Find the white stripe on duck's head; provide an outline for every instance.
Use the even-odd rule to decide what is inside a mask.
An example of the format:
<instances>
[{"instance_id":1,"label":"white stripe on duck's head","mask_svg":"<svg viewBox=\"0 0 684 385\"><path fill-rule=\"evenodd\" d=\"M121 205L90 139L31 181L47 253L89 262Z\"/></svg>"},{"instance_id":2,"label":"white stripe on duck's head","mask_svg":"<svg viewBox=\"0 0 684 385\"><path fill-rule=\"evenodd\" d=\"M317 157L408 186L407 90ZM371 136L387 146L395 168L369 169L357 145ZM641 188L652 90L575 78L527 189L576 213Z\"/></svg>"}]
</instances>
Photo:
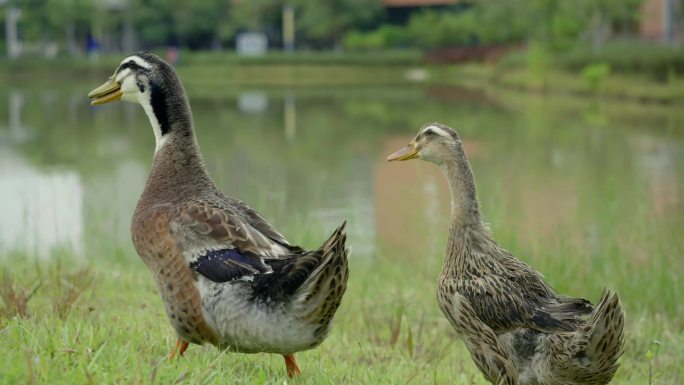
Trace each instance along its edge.
<instances>
[{"instance_id":1,"label":"white stripe on duck's head","mask_svg":"<svg viewBox=\"0 0 684 385\"><path fill-rule=\"evenodd\" d=\"M122 100L140 104L144 109L150 120L156 139L156 149L159 150L165 142L173 126L189 128L192 124L187 99L179 78L174 68L156 55L148 52L140 52L127 57L122 61L114 73L105 83L88 94L92 105L104 104L115 101Z\"/></svg>"},{"instance_id":2,"label":"white stripe on duck's head","mask_svg":"<svg viewBox=\"0 0 684 385\"><path fill-rule=\"evenodd\" d=\"M151 89L158 87L164 88L169 79L169 75L175 78L175 72L170 65L154 54L147 52L140 52L127 57L122 61L112 76L104 84L90 92L88 96L93 99L90 104L97 105L120 100L134 102L142 104L150 103L151 93Z\"/></svg>"}]
</instances>

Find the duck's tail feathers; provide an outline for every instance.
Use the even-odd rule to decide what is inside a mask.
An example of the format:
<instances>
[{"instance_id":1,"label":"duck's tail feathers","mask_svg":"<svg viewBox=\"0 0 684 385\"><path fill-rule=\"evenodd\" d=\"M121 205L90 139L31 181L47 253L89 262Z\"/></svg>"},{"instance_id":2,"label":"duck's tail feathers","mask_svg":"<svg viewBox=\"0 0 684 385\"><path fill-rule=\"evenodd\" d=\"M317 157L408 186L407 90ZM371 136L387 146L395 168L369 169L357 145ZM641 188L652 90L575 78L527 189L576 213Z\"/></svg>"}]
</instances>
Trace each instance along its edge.
<instances>
[{"instance_id":1,"label":"duck's tail feathers","mask_svg":"<svg viewBox=\"0 0 684 385\"><path fill-rule=\"evenodd\" d=\"M605 384L609 383L619 366L617 361L623 352L624 342L624 314L618 294L605 289L601 298L585 324L579 327L577 331L569 335L563 336L559 335L557 341L560 345L554 358L555 377L563 380L567 383L583 383L582 379L590 378L593 384Z\"/></svg>"},{"instance_id":2,"label":"duck's tail feathers","mask_svg":"<svg viewBox=\"0 0 684 385\"><path fill-rule=\"evenodd\" d=\"M316 252L320 257L320 264L309 276L297 291L298 301L301 308L301 314L310 321L320 323L326 333L327 327L340 304L343 295L346 290L348 275L348 257L350 250L346 245L346 221L337 228L329 238Z\"/></svg>"}]
</instances>

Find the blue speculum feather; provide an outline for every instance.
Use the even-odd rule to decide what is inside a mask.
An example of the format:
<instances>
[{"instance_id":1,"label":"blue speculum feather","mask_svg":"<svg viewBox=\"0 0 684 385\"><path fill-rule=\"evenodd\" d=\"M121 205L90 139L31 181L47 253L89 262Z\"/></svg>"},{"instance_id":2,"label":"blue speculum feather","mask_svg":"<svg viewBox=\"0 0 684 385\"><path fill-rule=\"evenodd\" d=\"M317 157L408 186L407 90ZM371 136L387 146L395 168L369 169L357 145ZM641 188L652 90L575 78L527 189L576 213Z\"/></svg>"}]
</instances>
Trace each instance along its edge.
<instances>
[{"instance_id":1,"label":"blue speculum feather","mask_svg":"<svg viewBox=\"0 0 684 385\"><path fill-rule=\"evenodd\" d=\"M262 272L264 268L259 259L245 254L236 249L224 249L220 250L213 250L208 252L189 265L194 271L215 282L225 282L238 279L245 276L253 274L255 271Z\"/></svg>"}]
</instances>

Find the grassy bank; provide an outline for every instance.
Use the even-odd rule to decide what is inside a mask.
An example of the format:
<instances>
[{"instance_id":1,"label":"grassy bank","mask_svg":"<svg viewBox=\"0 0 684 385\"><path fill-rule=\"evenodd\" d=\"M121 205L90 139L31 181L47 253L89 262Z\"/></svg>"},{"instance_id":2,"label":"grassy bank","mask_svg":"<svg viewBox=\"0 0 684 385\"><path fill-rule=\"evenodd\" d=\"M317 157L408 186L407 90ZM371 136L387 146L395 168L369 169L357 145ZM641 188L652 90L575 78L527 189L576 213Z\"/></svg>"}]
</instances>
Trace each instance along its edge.
<instances>
[{"instance_id":1,"label":"grassy bank","mask_svg":"<svg viewBox=\"0 0 684 385\"><path fill-rule=\"evenodd\" d=\"M583 74L560 69L549 69L541 73L535 73L526 68L520 67L502 69L495 66L477 64L473 65L452 66L447 68L436 69L432 78L438 78L450 84L459 85L480 89L493 89L500 88L527 93L546 94L557 94L588 98L622 100L647 103L678 104L684 102L684 79L673 75L666 81L659 81L649 76L631 74L611 74L602 79L599 84Z\"/></svg>"},{"instance_id":2,"label":"grassy bank","mask_svg":"<svg viewBox=\"0 0 684 385\"><path fill-rule=\"evenodd\" d=\"M423 63L420 53L412 51L389 51L371 54L335 53L305 53L291 54L275 53L260 57L242 57L229 53L184 53L177 67L185 85L190 88L215 89L243 87L405 86L418 84L467 86L473 88L501 88L528 93L553 94L667 104L684 102L684 80L675 70L658 77L652 74L660 67L650 66L648 72L611 72L611 66L606 67L601 64L580 66L581 61L571 55L551 65L546 64L538 68L532 63L522 63L521 53L514 53L500 65L476 64L454 65L430 65ZM75 59L0 61L0 81L8 85L22 86L39 84L45 86L52 84L87 79L98 80L110 75L121 60L120 55L106 56L95 62Z\"/></svg>"},{"instance_id":3,"label":"grassy bank","mask_svg":"<svg viewBox=\"0 0 684 385\"><path fill-rule=\"evenodd\" d=\"M260 86L287 86L376 85L402 85L410 82L406 75L407 70L421 65L421 54L413 51L388 51L371 55L327 52L321 53L300 53L294 54L274 53L259 57L244 57L231 53L214 53L210 52L182 53L176 66L185 84L203 86L207 84L215 87ZM43 84L62 83L86 78L99 79L110 75L124 57L121 55L106 55L95 61L83 59L62 58L51 60L20 59L15 61L0 60L0 80L7 84L25 85L39 82ZM164 52L157 52L160 56L165 57Z\"/></svg>"},{"instance_id":4,"label":"grassy bank","mask_svg":"<svg viewBox=\"0 0 684 385\"><path fill-rule=\"evenodd\" d=\"M131 260L125 263L76 261L63 257L60 263L29 263L15 259L4 261L0 278L0 291L4 304L0 321L0 342L5 348L0 351L0 383L59 384L111 383L142 384L200 383L273 384L293 383L319 384L485 384L466 351L438 310L434 299L435 279L439 265L438 258L426 264L418 260L381 256L371 261L353 260L350 285L330 336L320 348L297 355L304 375L296 381L286 379L282 357L265 354L247 355L223 353L210 346L192 346L181 360L169 361L165 358L174 343L174 336L150 275L139 260ZM681 359L684 355L684 336L680 317L670 318L664 313L646 311L634 312L641 299L626 295L627 290L622 292L628 312L626 352L614 384L678 384L684 379ZM546 270L546 275L552 277L560 275ZM629 276L623 276L626 287ZM121 259L113 254L111 260ZM607 264L620 262L612 259Z\"/></svg>"}]
</instances>

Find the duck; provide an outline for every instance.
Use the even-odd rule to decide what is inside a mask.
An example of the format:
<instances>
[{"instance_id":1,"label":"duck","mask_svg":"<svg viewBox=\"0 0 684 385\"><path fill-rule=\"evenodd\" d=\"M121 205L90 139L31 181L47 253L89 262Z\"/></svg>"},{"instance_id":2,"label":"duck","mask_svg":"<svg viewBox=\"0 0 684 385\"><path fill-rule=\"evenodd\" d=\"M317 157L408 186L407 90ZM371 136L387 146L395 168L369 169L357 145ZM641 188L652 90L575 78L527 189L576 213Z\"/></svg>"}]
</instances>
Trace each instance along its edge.
<instances>
[{"instance_id":1,"label":"duck","mask_svg":"<svg viewBox=\"0 0 684 385\"><path fill-rule=\"evenodd\" d=\"M438 283L437 296L439 307L468 350L472 359L487 381L499 385L572 385L586 384L597 385L609 383L617 370L624 343L624 313L618 294L606 289L595 306L589 300L557 294L545 281L540 273L497 244L491 232L483 221L479 207L473 173L458 133L448 126L438 123L430 123L422 127L410 143L387 157L388 161L424 160L439 166L447 180L451 196L450 224L446 254Z\"/></svg>"},{"instance_id":2,"label":"duck","mask_svg":"<svg viewBox=\"0 0 684 385\"><path fill-rule=\"evenodd\" d=\"M178 340L168 357L182 356L190 344L211 344L221 349L241 353L275 353L284 357L288 377L293 377L301 373L293 354L317 347L327 336L346 289L348 277L348 248L346 244L346 221L342 223L318 249L307 250L291 243L261 215L244 202L220 192L208 173L196 138L190 105L176 69L153 53L141 52L125 58L107 81L88 94L93 106L122 100L140 104L148 117L154 133L156 146L150 173L132 217L131 232L134 248L153 275L167 314Z\"/></svg>"}]
</instances>

